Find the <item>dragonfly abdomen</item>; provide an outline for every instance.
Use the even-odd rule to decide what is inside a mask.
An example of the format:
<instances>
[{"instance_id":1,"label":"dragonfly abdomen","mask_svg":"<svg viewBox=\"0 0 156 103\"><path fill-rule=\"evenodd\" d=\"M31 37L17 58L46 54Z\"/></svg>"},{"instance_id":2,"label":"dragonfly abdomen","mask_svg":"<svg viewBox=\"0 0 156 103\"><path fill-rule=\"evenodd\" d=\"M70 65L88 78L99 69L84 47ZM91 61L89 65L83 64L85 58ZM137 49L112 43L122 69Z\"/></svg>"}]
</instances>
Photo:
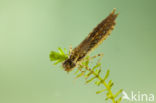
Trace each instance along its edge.
<instances>
[{"instance_id":1,"label":"dragonfly abdomen","mask_svg":"<svg viewBox=\"0 0 156 103\"><path fill-rule=\"evenodd\" d=\"M92 32L75 48L72 51L69 58L63 63L63 67L64 67L66 71L69 71L73 69L79 61L81 61L91 50L95 49L98 45L102 43L102 41L106 39L113 29L115 24L115 20L118 14L115 14L115 8L112 13L105 19L99 24L98 24L96 28L94 28Z\"/></svg>"}]
</instances>

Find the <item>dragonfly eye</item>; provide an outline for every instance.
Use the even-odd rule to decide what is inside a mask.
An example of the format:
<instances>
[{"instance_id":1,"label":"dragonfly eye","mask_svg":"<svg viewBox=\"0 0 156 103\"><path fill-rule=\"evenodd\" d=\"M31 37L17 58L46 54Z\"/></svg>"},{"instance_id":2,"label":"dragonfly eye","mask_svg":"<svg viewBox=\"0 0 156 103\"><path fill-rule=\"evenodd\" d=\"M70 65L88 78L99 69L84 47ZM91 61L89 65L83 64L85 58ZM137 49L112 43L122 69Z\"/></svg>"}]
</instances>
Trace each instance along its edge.
<instances>
[{"instance_id":1,"label":"dragonfly eye","mask_svg":"<svg viewBox=\"0 0 156 103\"><path fill-rule=\"evenodd\" d=\"M71 59L67 59L64 63L63 61L63 65L62 63L64 69L66 70L64 71L71 71L76 65Z\"/></svg>"}]
</instances>

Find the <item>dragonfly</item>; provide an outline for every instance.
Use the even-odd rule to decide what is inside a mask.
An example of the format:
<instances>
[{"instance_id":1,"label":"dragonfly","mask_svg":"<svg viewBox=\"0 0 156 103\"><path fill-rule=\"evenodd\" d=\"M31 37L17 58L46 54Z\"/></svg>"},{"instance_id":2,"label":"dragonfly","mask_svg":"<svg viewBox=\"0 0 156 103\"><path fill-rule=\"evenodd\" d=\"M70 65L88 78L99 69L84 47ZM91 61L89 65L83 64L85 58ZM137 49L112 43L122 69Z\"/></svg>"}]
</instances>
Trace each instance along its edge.
<instances>
[{"instance_id":1,"label":"dragonfly","mask_svg":"<svg viewBox=\"0 0 156 103\"><path fill-rule=\"evenodd\" d=\"M115 21L118 15L118 13L115 13L116 9L112 9L114 10L101 22L94 28L92 32L90 32L88 36L76 47L72 50L71 51L70 55L62 64L63 68L68 72L74 69L78 64L79 63L93 50L103 42L110 34L114 28L114 27L116 23Z\"/></svg>"}]
</instances>

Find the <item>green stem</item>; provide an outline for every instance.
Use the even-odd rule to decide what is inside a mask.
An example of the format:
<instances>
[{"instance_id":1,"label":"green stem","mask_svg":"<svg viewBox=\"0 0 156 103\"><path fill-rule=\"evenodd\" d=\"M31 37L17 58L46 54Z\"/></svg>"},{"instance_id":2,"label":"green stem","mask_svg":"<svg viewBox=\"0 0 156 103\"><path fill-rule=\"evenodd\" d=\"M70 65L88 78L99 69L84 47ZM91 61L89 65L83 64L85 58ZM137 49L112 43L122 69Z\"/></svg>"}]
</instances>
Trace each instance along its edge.
<instances>
[{"instance_id":1,"label":"green stem","mask_svg":"<svg viewBox=\"0 0 156 103\"><path fill-rule=\"evenodd\" d=\"M113 103L116 103L114 96L111 90L105 81L103 81L103 79L96 73L90 69L86 69L91 72L92 72L93 75L97 77L95 78L98 78L101 82L102 80L103 85L105 86L109 93L110 94L114 97L109 98L111 99Z\"/></svg>"}]
</instances>

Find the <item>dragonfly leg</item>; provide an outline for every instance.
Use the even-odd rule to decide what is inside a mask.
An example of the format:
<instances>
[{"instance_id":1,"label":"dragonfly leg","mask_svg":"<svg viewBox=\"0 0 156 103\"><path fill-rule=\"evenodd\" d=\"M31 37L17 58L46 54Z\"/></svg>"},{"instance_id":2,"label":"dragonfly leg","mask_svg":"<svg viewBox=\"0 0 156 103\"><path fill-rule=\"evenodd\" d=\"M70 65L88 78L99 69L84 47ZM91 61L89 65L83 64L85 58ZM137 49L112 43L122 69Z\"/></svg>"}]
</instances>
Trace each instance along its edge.
<instances>
[{"instance_id":1,"label":"dragonfly leg","mask_svg":"<svg viewBox=\"0 0 156 103\"><path fill-rule=\"evenodd\" d=\"M70 45L69 48L69 54L71 54L71 53L73 49L72 50L72 45Z\"/></svg>"},{"instance_id":2,"label":"dragonfly leg","mask_svg":"<svg viewBox=\"0 0 156 103\"><path fill-rule=\"evenodd\" d=\"M89 57L89 60L96 59L94 58L100 57L98 61L100 61L102 58L104 54L102 53L100 53L94 56Z\"/></svg>"}]
</instances>

